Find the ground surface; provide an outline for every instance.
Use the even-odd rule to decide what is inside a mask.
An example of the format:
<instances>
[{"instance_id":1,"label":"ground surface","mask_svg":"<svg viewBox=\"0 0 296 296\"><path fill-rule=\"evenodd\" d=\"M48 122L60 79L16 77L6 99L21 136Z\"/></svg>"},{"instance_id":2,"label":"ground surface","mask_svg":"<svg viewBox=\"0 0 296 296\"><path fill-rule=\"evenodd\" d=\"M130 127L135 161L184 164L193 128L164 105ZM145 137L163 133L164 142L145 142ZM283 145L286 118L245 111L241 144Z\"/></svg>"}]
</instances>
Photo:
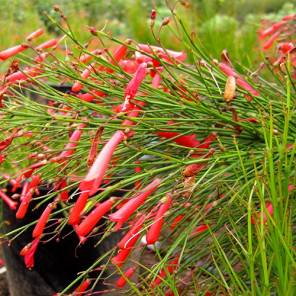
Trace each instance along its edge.
<instances>
[{"instance_id":1,"label":"ground surface","mask_svg":"<svg viewBox=\"0 0 296 296\"><path fill-rule=\"evenodd\" d=\"M1 273L0 276L0 296L9 296L8 284L6 276L6 273ZM0 257L2 260L3 256L2 258L2 252L0 247Z\"/></svg>"},{"instance_id":2,"label":"ground surface","mask_svg":"<svg viewBox=\"0 0 296 296\"><path fill-rule=\"evenodd\" d=\"M4 274L0 274L0 296L9 296L8 285L7 280L5 274L4 272Z\"/></svg>"}]
</instances>

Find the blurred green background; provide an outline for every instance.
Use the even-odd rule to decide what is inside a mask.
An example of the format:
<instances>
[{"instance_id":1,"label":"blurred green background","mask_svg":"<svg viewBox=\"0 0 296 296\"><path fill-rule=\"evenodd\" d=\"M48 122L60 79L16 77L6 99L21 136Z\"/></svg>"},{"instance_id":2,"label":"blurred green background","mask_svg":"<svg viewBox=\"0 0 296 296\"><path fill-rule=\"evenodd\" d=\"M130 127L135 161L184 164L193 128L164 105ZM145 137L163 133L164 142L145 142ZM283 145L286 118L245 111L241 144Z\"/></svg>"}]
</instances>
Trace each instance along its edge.
<instances>
[{"instance_id":1,"label":"blurred green background","mask_svg":"<svg viewBox=\"0 0 296 296\"><path fill-rule=\"evenodd\" d=\"M154 0L152 5L152 0L63 0L55 1L33 0L13 0L9 1L0 0L1 5L0 50L24 42L26 35L40 27L45 28L47 33L37 39L40 43L61 33L45 15L44 11L48 12L54 19L60 21L59 14L52 9L53 5L58 5L67 17L78 39L83 42L88 42L91 36L86 26L91 26L101 29L106 26L105 31L122 39L131 38L139 42L148 42L152 45L156 43L150 31L150 14L154 4L159 13L156 20L156 31L162 19L171 14L164 0ZM253 66L254 61L259 59L260 55L257 50L257 32L261 19L280 20L283 15L296 13L296 0L286 1L282 0L189 0L190 8L186 8L179 3L170 0L170 5L175 5L177 14L183 19L189 31L195 31L203 46L213 57L218 59L223 49L227 49L232 59L238 61L247 67ZM178 41L169 30L165 29L160 36L167 48L176 49L181 49Z\"/></svg>"}]
</instances>

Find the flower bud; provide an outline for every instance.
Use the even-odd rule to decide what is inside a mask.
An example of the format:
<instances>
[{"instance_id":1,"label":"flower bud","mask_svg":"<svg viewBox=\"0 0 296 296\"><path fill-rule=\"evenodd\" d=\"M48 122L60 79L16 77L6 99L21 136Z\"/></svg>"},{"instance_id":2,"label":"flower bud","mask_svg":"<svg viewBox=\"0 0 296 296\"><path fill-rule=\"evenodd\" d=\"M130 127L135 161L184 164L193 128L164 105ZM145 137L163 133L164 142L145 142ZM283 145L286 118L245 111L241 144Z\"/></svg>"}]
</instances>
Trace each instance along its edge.
<instances>
[{"instance_id":1,"label":"flower bud","mask_svg":"<svg viewBox=\"0 0 296 296\"><path fill-rule=\"evenodd\" d=\"M161 26L165 26L168 25L171 20L171 18L170 17L166 17L163 21L161 25Z\"/></svg>"}]
</instances>

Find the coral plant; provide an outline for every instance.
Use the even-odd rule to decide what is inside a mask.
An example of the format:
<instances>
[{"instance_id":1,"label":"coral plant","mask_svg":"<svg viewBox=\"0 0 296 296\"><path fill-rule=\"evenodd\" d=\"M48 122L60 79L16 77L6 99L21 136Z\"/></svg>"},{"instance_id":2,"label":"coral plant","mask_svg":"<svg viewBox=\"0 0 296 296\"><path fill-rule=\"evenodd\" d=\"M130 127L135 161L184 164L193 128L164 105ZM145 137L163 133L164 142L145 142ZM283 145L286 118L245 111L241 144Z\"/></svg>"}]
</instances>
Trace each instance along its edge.
<instances>
[{"instance_id":1,"label":"coral plant","mask_svg":"<svg viewBox=\"0 0 296 296\"><path fill-rule=\"evenodd\" d=\"M121 241L98 259L57 295L63 295L76 288L72 295L91 295L98 278L103 278L106 288L119 294L123 285L130 288L123 295L272 295L293 295L296 286L295 279L295 195L295 83L290 51L295 49L293 44L280 65L285 71L270 71L274 78L272 84L260 76L263 66L254 72L238 73L226 50L222 53L220 61L214 60L204 52L196 35L188 32L183 23L174 12L174 5L168 4L173 16L162 19L160 30L171 30L183 45L184 51L173 51L164 47L158 33L154 31L154 20L162 17L153 9L151 16L151 29L155 38L155 45L140 44L133 40L121 41L95 28L89 28L90 41L83 46L71 31L70 22L57 6L55 10L68 25L66 29L55 20L51 20L64 34L63 38L38 45L39 30L28 36L27 42L0 53L0 59L14 58L3 80L1 90L1 138L0 147L2 168L1 197L16 214L16 219L21 219L37 208L45 206L40 218L24 226L3 234L3 240L13 244L22 232L32 232L32 240L25 243L21 253L28 268L35 268L34 255L42 243L66 235L63 230L69 223L82 243L94 237L99 237L96 248L114 232L121 233ZM9 197L4 193L7 182L13 186L12 192L22 185L22 193ZM71 86L65 94L52 87L52 83ZM106 270L119 278L116 284L111 284L104 274ZM55 54L66 43L65 59L57 58ZM101 41L101 48L91 48L94 37ZM38 196L39 187L49 188L47 195ZM265 38L275 31L274 27L259 34ZM102 271L97 279L92 276L93 270ZM188 2L178 1L176 5L183 4L187 10ZM148 253L153 260L142 261ZM106 47L106 39L114 45L110 48ZM189 54L193 63L186 62ZM134 253L140 254L137 258L131 257ZM139 280L131 280L133 274ZM97 227L100 220L104 226ZM128 261L133 265L126 268ZM39 100L32 100L38 94Z\"/></svg>"}]
</instances>

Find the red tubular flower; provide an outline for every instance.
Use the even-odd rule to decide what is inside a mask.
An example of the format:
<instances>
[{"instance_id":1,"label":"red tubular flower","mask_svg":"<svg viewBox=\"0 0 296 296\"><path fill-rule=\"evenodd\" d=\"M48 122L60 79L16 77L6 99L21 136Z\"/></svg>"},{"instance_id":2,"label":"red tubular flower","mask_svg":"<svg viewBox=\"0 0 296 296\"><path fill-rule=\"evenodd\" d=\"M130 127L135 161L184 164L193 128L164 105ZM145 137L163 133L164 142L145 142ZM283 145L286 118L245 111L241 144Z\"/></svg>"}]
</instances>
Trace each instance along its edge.
<instances>
[{"instance_id":1,"label":"red tubular flower","mask_svg":"<svg viewBox=\"0 0 296 296\"><path fill-rule=\"evenodd\" d=\"M80 57L79 59L81 63L85 63L91 59L93 58L93 56L88 54L85 54L81 56ZM99 50L95 49L97 50L95 50L91 52L93 55L97 55L99 52Z\"/></svg>"},{"instance_id":2,"label":"red tubular flower","mask_svg":"<svg viewBox=\"0 0 296 296\"><path fill-rule=\"evenodd\" d=\"M166 296L175 296L175 292L173 291L172 291L167 294L164 295ZM180 288L178 291L178 295L181 295L182 294L182 290ZM207 296L206 294L205 296Z\"/></svg>"},{"instance_id":3,"label":"red tubular flower","mask_svg":"<svg viewBox=\"0 0 296 296\"><path fill-rule=\"evenodd\" d=\"M40 194L40 192L38 188L35 188L34 193L35 191L35 194L39 196Z\"/></svg>"},{"instance_id":4,"label":"red tubular flower","mask_svg":"<svg viewBox=\"0 0 296 296\"><path fill-rule=\"evenodd\" d=\"M41 177L38 175L32 177L32 181L29 183L28 187L28 191L31 189L35 189L39 184L41 180Z\"/></svg>"},{"instance_id":5,"label":"red tubular flower","mask_svg":"<svg viewBox=\"0 0 296 296\"><path fill-rule=\"evenodd\" d=\"M184 61L182 60L186 59L187 55L184 51L180 52L169 50L164 51L164 49L160 47L156 46L149 46L146 44L138 44L139 49L145 52L152 54L152 49L156 54L161 55L161 58L167 60L168 62L172 62L170 58L173 58L179 61Z\"/></svg>"},{"instance_id":6,"label":"red tubular flower","mask_svg":"<svg viewBox=\"0 0 296 296\"><path fill-rule=\"evenodd\" d=\"M89 286L91 282L89 279L86 279L82 284L77 287L73 293L73 295L80 296L81 296L85 293L81 293L77 294L77 292L82 292L86 291L86 290Z\"/></svg>"},{"instance_id":7,"label":"red tubular flower","mask_svg":"<svg viewBox=\"0 0 296 296\"><path fill-rule=\"evenodd\" d=\"M0 142L0 152L9 146L12 142L15 137L17 137L17 135L13 135L9 136L9 137L5 139Z\"/></svg>"},{"instance_id":8,"label":"red tubular flower","mask_svg":"<svg viewBox=\"0 0 296 296\"><path fill-rule=\"evenodd\" d=\"M152 58L146 55L139 52L135 52L135 59L138 64L140 64L144 62L147 63L153 63L154 67L159 67L161 64L159 60Z\"/></svg>"},{"instance_id":9,"label":"red tubular flower","mask_svg":"<svg viewBox=\"0 0 296 296\"><path fill-rule=\"evenodd\" d=\"M127 116L129 118L139 117L138 116L140 112L141 108L142 107L145 106L145 102L138 101L138 105L142 106L140 108L139 106L135 106ZM136 123L128 119L124 119L122 123L123 126L129 125L133 125ZM133 133L129 134L127 135L130 136L133 134Z\"/></svg>"},{"instance_id":10,"label":"red tubular flower","mask_svg":"<svg viewBox=\"0 0 296 296\"><path fill-rule=\"evenodd\" d=\"M292 15L287 15L283 17L282 16L282 21L286 21L296 18L296 14L290 14Z\"/></svg>"},{"instance_id":11,"label":"red tubular flower","mask_svg":"<svg viewBox=\"0 0 296 296\"><path fill-rule=\"evenodd\" d=\"M137 70L139 66L139 64L142 64L140 63L139 63L133 60L121 60L119 63L120 66L123 70L124 71L130 74L134 74Z\"/></svg>"},{"instance_id":12,"label":"red tubular flower","mask_svg":"<svg viewBox=\"0 0 296 296\"><path fill-rule=\"evenodd\" d=\"M0 87L0 108L4 107L4 103L3 105L2 101L4 98L4 94L5 94L7 93L9 89L9 85L2 85L4 86Z\"/></svg>"},{"instance_id":13,"label":"red tubular flower","mask_svg":"<svg viewBox=\"0 0 296 296\"><path fill-rule=\"evenodd\" d=\"M27 168L31 169L35 169L47 164L47 160L42 160L44 161L41 161L32 165Z\"/></svg>"},{"instance_id":14,"label":"red tubular flower","mask_svg":"<svg viewBox=\"0 0 296 296\"><path fill-rule=\"evenodd\" d=\"M170 229L174 230L177 225L178 227L179 222L186 216L183 214L178 216L177 215L177 219L176 217L175 219L172 223L170 227ZM192 204L190 203L186 203L184 206L184 208L186 208L190 206Z\"/></svg>"},{"instance_id":15,"label":"red tubular flower","mask_svg":"<svg viewBox=\"0 0 296 296\"><path fill-rule=\"evenodd\" d=\"M163 131L158 131L160 132L156 132L156 134L162 137L169 139L174 138L173 141L183 146L188 147L192 147L192 148L197 146L201 143L199 141L195 139L196 135L194 134L190 136L185 135L179 136L179 133L175 132Z\"/></svg>"},{"instance_id":16,"label":"red tubular flower","mask_svg":"<svg viewBox=\"0 0 296 296\"><path fill-rule=\"evenodd\" d=\"M117 280L116 285L116 286L120 288L124 286L127 282L127 279L131 279L130 278L134 273L136 269L135 265L134 267L129 268L125 273L124 271L124 276L122 276Z\"/></svg>"},{"instance_id":17,"label":"red tubular flower","mask_svg":"<svg viewBox=\"0 0 296 296\"><path fill-rule=\"evenodd\" d=\"M155 72L152 77L153 77L153 79L151 83L151 86L155 88L158 88L159 86L160 81L161 79L161 75L157 72ZM161 68L158 68L158 70L161 74L163 70L163 67L159 67Z\"/></svg>"},{"instance_id":18,"label":"red tubular flower","mask_svg":"<svg viewBox=\"0 0 296 296\"><path fill-rule=\"evenodd\" d=\"M45 60L49 54L49 52L45 52L37 56L34 60L34 62L39 63L43 62L44 58Z\"/></svg>"},{"instance_id":19,"label":"red tubular flower","mask_svg":"<svg viewBox=\"0 0 296 296\"><path fill-rule=\"evenodd\" d=\"M294 46L292 42L285 42L283 43L279 43L277 46L277 48L283 56L285 54L288 52L292 49L294 48Z\"/></svg>"},{"instance_id":20,"label":"red tubular flower","mask_svg":"<svg viewBox=\"0 0 296 296\"><path fill-rule=\"evenodd\" d=\"M20 198L21 201L23 201L24 197L25 197L28 190L29 183L28 182L24 182ZM21 182L17 183L20 184L21 184Z\"/></svg>"},{"instance_id":21,"label":"red tubular flower","mask_svg":"<svg viewBox=\"0 0 296 296\"><path fill-rule=\"evenodd\" d=\"M157 277L153 282L152 287L154 290L154 288L162 283L163 279L167 277L167 271L170 274L176 269L179 261L179 256L181 255L177 255L177 258L171 261L166 268L167 269L163 269L158 275Z\"/></svg>"},{"instance_id":22,"label":"red tubular flower","mask_svg":"<svg viewBox=\"0 0 296 296\"><path fill-rule=\"evenodd\" d=\"M75 225L79 223L81 217L80 215L84 208L86 203L89 196L89 192L82 192L79 196L75 204L70 213L69 220L68 224L69 223L71 225Z\"/></svg>"},{"instance_id":23,"label":"red tubular flower","mask_svg":"<svg viewBox=\"0 0 296 296\"><path fill-rule=\"evenodd\" d=\"M60 199L63 201L66 201L68 198L68 190L65 190L61 191L60 195ZM62 189L66 187L67 186L67 182L65 181L63 181L60 187L60 189Z\"/></svg>"},{"instance_id":24,"label":"red tubular flower","mask_svg":"<svg viewBox=\"0 0 296 296\"><path fill-rule=\"evenodd\" d=\"M88 102L90 102L95 99L98 100L97 96L98 97L104 97L106 94L102 92L95 90L88 93L82 94L78 94L77 97L82 100Z\"/></svg>"},{"instance_id":25,"label":"red tubular flower","mask_svg":"<svg viewBox=\"0 0 296 296\"><path fill-rule=\"evenodd\" d=\"M192 233L192 236L198 235L199 233L203 232L208 229L208 226L206 225L202 225Z\"/></svg>"},{"instance_id":26,"label":"red tubular flower","mask_svg":"<svg viewBox=\"0 0 296 296\"><path fill-rule=\"evenodd\" d=\"M34 152L32 153L27 155L27 158L30 159L44 159L46 156L46 154L38 153Z\"/></svg>"},{"instance_id":27,"label":"red tubular flower","mask_svg":"<svg viewBox=\"0 0 296 296\"><path fill-rule=\"evenodd\" d=\"M252 123L259 123L259 120L255 118L247 118L245 119L241 119L241 121L246 121Z\"/></svg>"},{"instance_id":28,"label":"red tubular flower","mask_svg":"<svg viewBox=\"0 0 296 296\"><path fill-rule=\"evenodd\" d=\"M224 72L227 76L232 76L236 78L237 76L238 78L238 74L230 67L226 64L222 62L220 64L219 62L218 68Z\"/></svg>"},{"instance_id":29,"label":"red tubular flower","mask_svg":"<svg viewBox=\"0 0 296 296\"><path fill-rule=\"evenodd\" d=\"M163 203L161 205L158 210L153 222L151 226L150 226L146 235L146 240L147 244L155 244L159 236L164 220L164 215L167 211L168 210L171 203L172 199L170 196L170 194L166 194L168 195L164 198L167 200Z\"/></svg>"},{"instance_id":30,"label":"red tubular flower","mask_svg":"<svg viewBox=\"0 0 296 296\"><path fill-rule=\"evenodd\" d=\"M1 190L0 192L0 196L10 208L11 210L15 210L17 208L18 202L14 201L10 198L4 193Z\"/></svg>"},{"instance_id":31,"label":"red tubular flower","mask_svg":"<svg viewBox=\"0 0 296 296\"><path fill-rule=\"evenodd\" d=\"M21 203L16 213L16 218L18 219L22 219L25 215L27 211L29 204L29 203L31 200L31 196L33 195L33 191L31 190L30 192L30 189L24 198L21 202Z\"/></svg>"},{"instance_id":32,"label":"red tubular flower","mask_svg":"<svg viewBox=\"0 0 296 296\"><path fill-rule=\"evenodd\" d=\"M65 157L66 158L72 155L75 151L75 149L70 149L69 151L69 148L75 148L77 145L83 131L83 128L86 126L84 125L86 124L82 123L76 128L78 129L74 131L71 136L68 143L66 145L63 152L58 156L51 159L50 161L53 162L59 161L60 162L66 161Z\"/></svg>"},{"instance_id":33,"label":"red tubular flower","mask_svg":"<svg viewBox=\"0 0 296 296\"><path fill-rule=\"evenodd\" d=\"M120 45L116 51L115 52L113 56L113 60L109 61L111 62L109 63L115 66L116 66L116 62L115 64L114 59L118 64L119 62L124 56L127 50L127 47L124 45ZM113 70L109 68L105 68L105 71L111 73L115 72Z\"/></svg>"},{"instance_id":34,"label":"red tubular flower","mask_svg":"<svg viewBox=\"0 0 296 296\"><path fill-rule=\"evenodd\" d=\"M54 39L49 40L39 45L36 49L37 51L41 51L43 50L54 46L57 45L57 41L54 37Z\"/></svg>"},{"instance_id":35,"label":"red tubular flower","mask_svg":"<svg viewBox=\"0 0 296 296\"><path fill-rule=\"evenodd\" d=\"M99 221L112 207L114 203L114 198L111 197L111 198L101 204L92 211L82 222L76 229L76 233L80 236L84 236L88 234L96 225Z\"/></svg>"},{"instance_id":36,"label":"red tubular flower","mask_svg":"<svg viewBox=\"0 0 296 296\"><path fill-rule=\"evenodd\" d=\"M272 47L273 44L280 34L281 32L279 31L275 33L266 41L266 42L263 47L266 50Z\"/></svg>"},{"instance_id":37,"label":"red tubular flower","mask_svg":"<svg viewBox=\"0 0 296 296\"><path fill-rule=\"evenodd\" d=\"M261 32L259 32L259 36L258 39L263 39L268 36L272 34L288 22L284 21L280 21L282 22L279 22L273 25L265 30Z\"/></svg>"},{"instance_id":38,"label":"red tubular flower","mask_svg":"<svg viewBox=\"0 0 296 296\"><path fill-rule=\"evenodd\" d=\"M1 166L5 158L5 156L1 155L0 156L0 166Z\"/></svg>"},{"instance_id":39,"label":"red tubular flower","mask_svg":"<svg viewBox=\"0 0 296 296\"><path fill-rule=\"evenodd\" d=\"M242 79L241 78L237 78L236 81L237 84L241 86L241 87L249 92L255 96L259 96L260 95L259 92L258 92L254 89L246 82ZM250 100L248 101L252 101L252 98L250 96L246 95L246 97Z\"/></svg>"},{"instance_id":40,"label":"red tubular flower","mask_svg":"<svg viewBox=\"0 0 296 296\"><path fill-rule=\"evenodd\" d=\"M33 173L34 173L35 169L40 167L48 163L47 159L43 160L30 166L26 169L22 170L25 171L23 174L23 176L26 178L30 178Z\"/></svg>"},{"instance_id":41,"label":"red tubular flower","mask_svg":"<svg viewBox=\"0 0 296 296\"><path fill-rule=\"evenodd\" d=\"M62 178L62 177L58 179L54 185L52 189L52 191L57 191L61 189L62 188L62 184L65 182L65 178Z\"/></svg>"},{"instance_id":42,"label":"red tubular flower","mask_svg":"<svg viewBox=\"0 0 296 296\"><path fill-rule=\"evenodd\" d=\"M273 207L271 202L270 202L266 205L266 209L270 216L273 216ZM267 216L265 210L263 213L263 224L265 225L267 222ZM260 224L261 221L261 213L258 213L258 220ZM251 222L253 224L255 224L255 221L252 217Z\"/></svg>"},{"instance_id":43,"label":"red tubular flower","mask_svg":"<svg viewBox=\"0 0 296 296\"><path fill-rule=\"evenodd\" d=\"M87 67L83 72L81 75L81 76L83 79L87 79L90 75L92 70L93 70L96 63L93 63ZM78 92L82 89L83 85L79 80L77 80L72 87L72 91L74 92Z\"/></svg>"},{"instance_id":44,"label":"red tubular flower","mask_svg":"<svg viewBox=\"0 0 296 296\"><path fill-rule=\"evenodd\" d=\"M25 81L29 79L29 77L34 77L38 75L39 74L43 73L42 70L38 69L35 67L30 67L32 68L25 69L23 72L19 71L16 72L12 74L7 76L6 79L9 82L15 82L23 80Z\"/></svg>"},{"instance_id":45,"label":"red tubular flower","mask_svg":"<svg viewBox=\"0 0 296 296\"><path fill-rule=\"evenodd\" d=\"M186 166L186 167L182 173L184 177L191 177L195 175L205 168L207 166L207 162L200 162L198 163L193 164ZM216 149L210 149L210 150L207 154L202 157L202 159L206 159L211 157L213 154L215 150Z\"/></svg>"},{"instance_id":46,"label":"red tubular flower","mask_svg":"<svg viewBox=\"0 0 296 296\"><path fill-rule=\"evenodd\" d=\"M117 255L111 259L111 263L117 266L117 267L121 267L126 261L127 258L133 249L134 248L128 248L124 249L120 249Z\"/></svg>"},{"instance_id":47,"label":"red tubular flower","mask_svg":"<svg viewBox=\"0 0 296 296\"><path fill-rule=\"evenodd\" d=\"M82 133L85 126L85 124L84 123L80 123L77 128L72 134L69 140L69 143L67 143L64 149L65 149L60 155L60 156L58 157L63 158L67 157L71 155L75 152L75 149L69 150L67 149L71 148L75 148L76 147L78 143L77 143L80 139Z\"/></svg>"},{"instance_id":48,"label":"red tubular flower","mask_svg":"<svg viewBox=\"0 0 296 296\"><path fill-rule=\"evenodd\" d=\"M15 187L16 185L15 191L17 188L18 187L19 187L22 181L23 176L21 173L19 176L15 178L16 183ZM11 189L14 190L14 189L15 188Z\"/></svg>"},{"instance_id":49,"label":"red tubular flower","mask_svg":"<svg viewBox=\"0 0 296 296\"><path fill-rule=\"evenodd\" d=\"M125 221L122 220L121 222L121 220L117 222L117 223L113 229L114 232L119 230L119 228L120 230L123 225Z\"/></svg>"},{"instance_id":50,"label":"red tubular flower","mask_svg":"<svg viewBox=\"0 0 296 296\"><path fill-rule=\"evenodd\" d=\"M40 240L40 238L35 238L31 243L27 245L21 250L20 254L25 256L24 259L25 263L27 268L32 268L34 265L34 257L33 257L35 253Z\"/></svg>"},{"instance_id":51,"label":"red tubular flower","mask_svg":"<svg viewBox=\"0 0 296 296\"><path fill-rule=\"evenodd\" d=\"M110 170L118 165L118 162L117 162L119 158L120 157L115 157L111 160L110 167L108 170ZM103 180L103 183L106 184L112 181L109 179L111 179L113 175L113 172L108 173L108 172L107 170L107 175L105 175L105 180Z\"/></svg>"},{"instance_id":52,"label":"red tubular flower","mask_svg":"<svg viewBox=\"0 0 296 296\"><path fill-rule=\"evenodd\" d=\"M15 192L21 185L21 182L18 180L17 179L13 180L13 183L10 183L13 185L13 189L12 187L11 192Z\"/></svg>"},{"instance_id":53,"label":"red tubular flower","mask_svg":"<svg viewBox=\"0 0 296 296\"><path fill-rule=\"evenodd\" d=\"M43 34L43 30L44 29L40 28L39 29L31 33L31 34L26 37L27 42L28 41L32 41L31 40L40 36Z\"/></svg>"},{"instance_id":54,"label":"red tubular flower","mask_svg":"<svg viewBox=\"0 0 296 296\"><path fill-rule=\"evenodd\" d=\"M35 238L39 238L42 234L48 219L51 212L53 208L53 204L51 203L47 205L47 206L41 215L33 231L32 237Z\"/></svg>"},{"instance_id":55,"label":"red tubular flower","mask_svg":"<svg viewBox=\"0 0 296 296\"><path fill-rule=\"evenodd\" d=\"M38 141L36 144L36 146L41 147L42 150L44 151L48 151L51 149L47 146L42 144L42 142ZM50 139L48 138L50 137L46 137L46 140Z\"/></svg>"},{"instance_id":56,"label":"red tubular flower","mask_svg":"<svg viewBox=\"0 0 296 296\"><path fill-rule=\"evenodd\" d=\"M25 50L29 47L25 46L22 44L23 45L18 45L7 49L1 52L0 53L0 58L1 60L5 60Z\"/></svg>"},{"instance_id":57,"label":"red tubular flower","mask_svg":"<svg viewBox=\"0 0 296 296\"><path fill-rule=\"evenodd\" d=\"M201 143L199 141L195 139L196 134L192 134L194 135L188 136L183 135L173 139L173 141L183 146L189 147L193 147L192 148L197 146ZM175 137L179 135L179 133L171 132L156 132L156 134L169 139Z\"/></svg>"},{"instance_id":58,"label":"red tubular flower","mask_svg":"<svg viewBox=\"0 0 296 296\"><path fill-rule=\"evenodd\" d=\"M132 113L131 111L127 116L128 117L136 117L138 116L141 109L141 108L142 107L145 106L145 102L139 101L137 101L138 105L140 106L136 106L132 109ZM161 75L158 73L157 72L153 78L152 83L151 82L152 87L157 89L159 86L161 78ZM132 125L136 124L134 122L129 120L130 119L124 119L122 123L123 126L128 125ZM133 136L131 135L135 132L132 131L132 132L127 135L129 136Z\"/></svg>"},{"instance_id":59,"label":"red tubular flower","mask_svg":"<svg viewBox=\"0 0 296 296\"><path fill-rule=\"evenodd\" d=\"M84 244L87 240L87 238L83 236L77 235L79 239L80 243L80 244ZM73 226L76 233L77 226L78 228L78 224L77 224Z\"/></svg>"},{"instance_id":60,"label":"red tubular flower","mask_svg":"<svg viewBox=\"0 0 296 296\"><path fill-rule=\"evenodd\" d=\"M15 184L16 186L16 180L10 179L10 176L5 174L2 174L2 176L5 180L9 180L9 183L14 186Z\"/></svg>"},{"instance_id":61,"label":"red tubular flower","mask_svg":"<svg viewBox=\"0 0 296 296\"><path fill-rule=\"evenodd\" d=\"M206 138L201 144L197 146L197 148L204 149L208 149L215 139L217 139L217 134L216 132L212 132L209 137ZM204 155L205 152L203 151L195 151L200 153L191 155L192 158L196 158L201 156Z\"/></svg>"},{"instance_id":62,"label":"red tubular flower","mask_svg":"<svg viewBox=\"0 0 296 296\"><path fill-rule=\"evenodd\" d=\"M156 179L152 182L142 190L144 192L131 199L118 210L114 213L110 215L109 216L110 220L114 222L118 222L122 225L133 213L146 199L153 191L155 191L160 184L161 179Z\"/></svg>"},{"instance_id":63,"label":"red tubular flower","mask_svg":"<svg viewBox=\"0 0 296 296\"><path fill-rule=\"evenodd\" d=\"M33 178L31 182L28 186L26 194L23 198L19 207L16 213L16 218L18 219L22 219L25 215L27 211L28 207L35 189L38 185L40 183L41 177L39 176L33 176Z\"/></svg>"},{"instance_id":64,"label":"red tubular flower","mask_svg":"<svg viewBox=\"0 0 296 296\"><path fill-rule=\"evenodd\" d=\"M144 215L142 216L141 216L126 234L123 238L118 244L118 246L120 249L124 249L129 248L133 246L133 241L138 239L140 235L140 233L139 232L146 218L146 216Z\"/></svg>"},{"instance_id":65,"label":"red tubular flower","mask_svg":"<svg viewBox=\"0 0 296 296\"><path fill-rule=\"evenodd\" d=\"M88 172L86 177L82 180L79 187L81 191L85 191L90 190L90 196L94 194L98 189L101 183L105 173L108 165L114 152L116 148L120 142L124 137L124 132L121 130L117 130L100 152Z\"/></svg>"},{"instance_id":66,"label":"red tubular flower","mask_svg":"<svg viewBox=\"0 0 296 296\"><path fill-rule=\"evenodd\" d=\"M185 216L186 215L180 215L178 216L176 217L178 218L175 218L170 227L171 230L173 230L177 227L179 223Z\"/></svg>"},{"instance_id":67,"label":"red tubular flower","mask_svg":"<svg viewBox=\"0 0 296 296\"><path fill-rule=\"evenodd\" d=\"M132 100L134 101L132 101L133 103L128 102L124 102L117 106L112 106L112 108L116 113L127 112L133 110L135 107L134 103L138 103L141 101Z\"/></svg>"},{"instance_id":68,"label":"red tubular flower","mask_svg":"<svg viewBox=\"0 0 296 296\"><path fill-rule=\"evenodd\" d=\"M10 82L14 82L24 80L25 82L28 78L28 76L22 72L20 71L18 71L12 74L7 76L7 81Z\"/></svg>"},{"instance_id":69,"label":"red tubular flower","mask_svg":"<svg viewBox=\"0 0 296 296\"><path fill-rule=\"evenodd\" d=\"M128 84L125 90L124 94L124 98L129 100L133 99L137 92L141 84L147 73L146 74L147 65L146 63L142 63L138 68L133 77Z\"/></svg>"},{"instance_id":70,"label":"red tubular flower","mask_svg":"<svg viewBox=\"0 0 296 296\"><path fill-rule=\"evenodd\" d=\"M135 189L137 190L139 189L142 182L141 180L136 182L135 183ZM135 174L139 173L140 171L141 173L142 168L141 166L137 166L136 168L135 166ZM135 161L135 164L140 164L140 161L136 160L138 161Z\"/></svg>"}]
</instances>

